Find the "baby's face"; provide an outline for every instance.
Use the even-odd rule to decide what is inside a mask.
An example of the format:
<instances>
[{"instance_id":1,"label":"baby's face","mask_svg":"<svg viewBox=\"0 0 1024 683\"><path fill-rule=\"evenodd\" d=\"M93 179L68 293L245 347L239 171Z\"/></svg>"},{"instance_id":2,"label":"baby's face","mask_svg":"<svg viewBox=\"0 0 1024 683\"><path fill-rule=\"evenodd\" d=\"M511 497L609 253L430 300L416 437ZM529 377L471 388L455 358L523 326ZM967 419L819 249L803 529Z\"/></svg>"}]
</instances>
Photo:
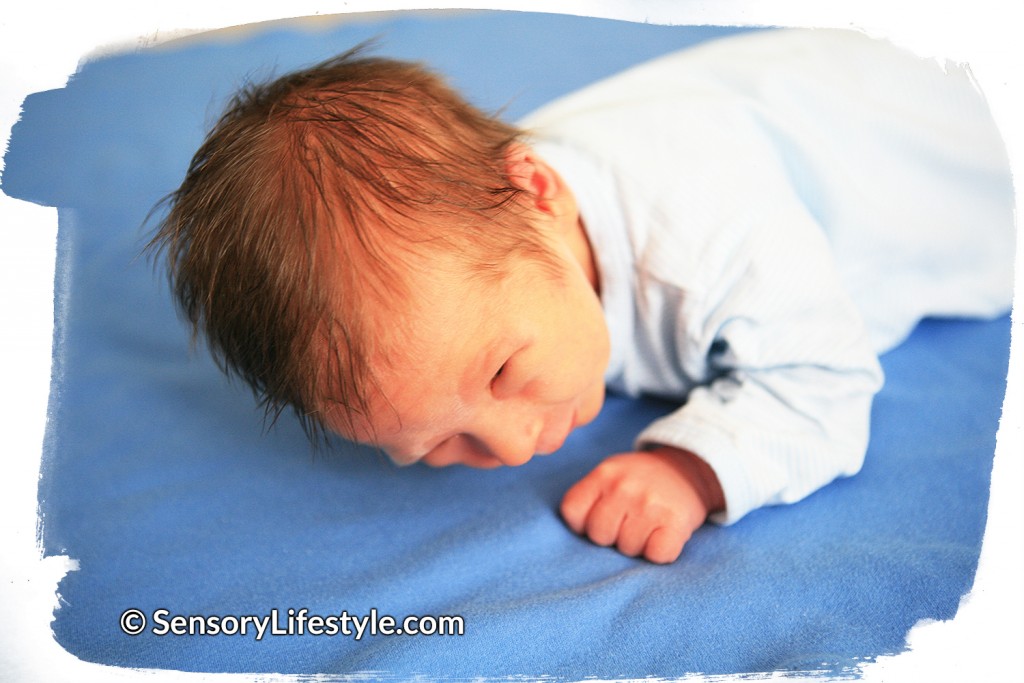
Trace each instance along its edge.
<instances>
[{"instance_id":1,"label":"baby's face","mask_svg":"<svg viewBox=\"0 0 1024 683\"><path fill-rule=\"evenodd\" d=\"M371 398L371 417L351 437L381 447L398 465L421 461L433 466L460 464L483 468L524 464L536 454L549 454L560 448L570 431L595 419L604 401L604 375L609 358L609 337L597 293L568 250L558 254L558 278L535 263L524 261L500 282L483 284L445 273L414 284L415 298L411 314L402 322L409 345L375 368L381 394Z\"/></svg>"}]
</instances>

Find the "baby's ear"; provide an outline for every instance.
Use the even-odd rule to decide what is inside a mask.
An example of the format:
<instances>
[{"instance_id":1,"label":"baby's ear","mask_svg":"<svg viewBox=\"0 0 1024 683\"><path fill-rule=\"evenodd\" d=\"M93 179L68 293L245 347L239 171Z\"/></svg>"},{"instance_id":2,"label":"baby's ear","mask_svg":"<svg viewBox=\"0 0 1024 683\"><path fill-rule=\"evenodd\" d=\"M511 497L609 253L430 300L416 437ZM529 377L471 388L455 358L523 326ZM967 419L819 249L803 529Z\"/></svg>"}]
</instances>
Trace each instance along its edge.
<instances>
[{"instance_id":1,"label":"baby's ear","mask_svg":"<svg viewBox=\"0 0 1024 683\"><path fill-rule=\"evenodd\" d=\"M532 148L522 143L511 143L505 152L505 163L506 173L511 184L523 190L533 197L537 208L543 211L551 211L551 202L557 200L562 192L562 183L556 172L534 152Z\"/></svg>"}]
</instances>

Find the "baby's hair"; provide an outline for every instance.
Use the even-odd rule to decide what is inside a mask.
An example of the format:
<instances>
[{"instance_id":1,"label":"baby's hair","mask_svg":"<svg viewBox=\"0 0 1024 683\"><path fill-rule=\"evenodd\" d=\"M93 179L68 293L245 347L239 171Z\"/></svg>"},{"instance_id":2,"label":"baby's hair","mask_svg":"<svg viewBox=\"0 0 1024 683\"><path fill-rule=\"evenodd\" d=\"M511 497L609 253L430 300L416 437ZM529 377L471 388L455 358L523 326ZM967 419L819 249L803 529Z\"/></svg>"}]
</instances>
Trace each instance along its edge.
<instances>
[{"instance_id":1,"label":"baby's hair","mask_svg":"<svg viewBox=\"0 0 1024 683\"><path fill-rule=\"evenodd\" d=\"M368 358L379 348L375 333L388 328L381 321L399 314L398 304L407 293L409 269L424 271L423 256L443 252L467 264L472 276L499 277L511 257L529 255L544 259L549 252L542 238L531 228L521 192L508 178L504 156L521 132L469 104L438 77L418 64L362 55L363 47L265 83L245 85L234 97L193 158L181 186L163 201L170 207L147 249L164 256L177 306L191 326L193 341L202 333L221 369L248 382L272 423L290 405L315 444L326 436L325 408L336 403L343 432L351 432L355 416L365 416L374 379Z\"/></svg>"}]
</instances>

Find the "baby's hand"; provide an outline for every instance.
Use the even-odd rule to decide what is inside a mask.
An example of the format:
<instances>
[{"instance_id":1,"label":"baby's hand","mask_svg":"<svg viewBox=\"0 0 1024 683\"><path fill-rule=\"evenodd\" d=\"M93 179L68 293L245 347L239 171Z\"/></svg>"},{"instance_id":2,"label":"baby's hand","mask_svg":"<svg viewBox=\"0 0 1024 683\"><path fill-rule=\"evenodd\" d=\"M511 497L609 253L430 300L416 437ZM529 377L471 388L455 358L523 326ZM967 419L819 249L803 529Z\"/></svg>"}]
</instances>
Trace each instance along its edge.
<instances>
[{"instance_id":1,"label":"baby's hand","mask_svg":"<svg viewBox=\"0 0 1024 683\"><path fill-rule=\"evenodd\" d=\"M703 460L688 452L669 447L660 447L653 450L618 454L606 459L565 494L561 506L561 513L568 526L577 533L587 535L594 543L604 546L616 545L619 551L630 557L642 555L651 562L668 563L676 560L694 531L703 524L709 513L724 509L724 497L714 472Z\"/></svg>"}]
</instances>

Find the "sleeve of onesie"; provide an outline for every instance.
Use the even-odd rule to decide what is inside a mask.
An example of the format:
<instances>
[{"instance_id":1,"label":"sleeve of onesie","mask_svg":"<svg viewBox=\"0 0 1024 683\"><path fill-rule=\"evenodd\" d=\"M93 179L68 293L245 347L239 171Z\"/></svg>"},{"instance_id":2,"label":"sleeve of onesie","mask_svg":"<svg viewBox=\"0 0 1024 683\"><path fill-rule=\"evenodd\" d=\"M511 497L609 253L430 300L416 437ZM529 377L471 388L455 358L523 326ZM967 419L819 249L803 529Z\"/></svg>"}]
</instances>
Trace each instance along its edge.
<instances>
[{"instance_id":1,"label":"sleeve of onesie","mask_svg":"<svg viewBox=\"0 0 1024 683\"><path fill-rule=\"evenodd\" d=\"M681 408L652 424L638 436L638 448L664 444L690 451L705 460L716 473L725 495L726 511L712 516L713 522L731 524L760 506L796 502L838 477L854 475L861 468L868 441L871 400L882 384L882 371L868 341L860 314L841 285L829 246L819 227L798 202L788 203L776 196L752 210L740 209L707 239L696 242L652 236L638 283L642 305L663 310L662 333L674 336L675 363L696 385Z\"/></svg>"}]
</instances>

